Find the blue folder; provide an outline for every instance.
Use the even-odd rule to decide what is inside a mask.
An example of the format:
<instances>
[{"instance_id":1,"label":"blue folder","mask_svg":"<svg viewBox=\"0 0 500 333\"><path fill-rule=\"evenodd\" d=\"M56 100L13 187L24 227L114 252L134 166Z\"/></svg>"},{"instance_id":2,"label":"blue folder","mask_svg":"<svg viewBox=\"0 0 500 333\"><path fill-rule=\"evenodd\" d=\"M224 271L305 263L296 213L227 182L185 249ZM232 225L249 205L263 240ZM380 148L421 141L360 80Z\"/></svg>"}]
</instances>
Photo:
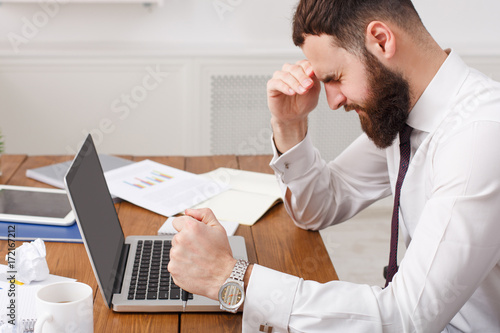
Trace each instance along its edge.
<instances>
[{"instance_id":1,"label":"blue folder","mask_svg":"<svg viewBox=\"0 0 500 333\"><path fill-rule=\"evenodd\" d=\"M11 222L0 222L0 239L6 240L9 239L9 232L15 228L15 239L12 234L10 238L19 241L31 241L35 239L40 238L45 241L58 242L65 242L82 243L82 238L76 222L68 226L55 226L39 224L35 224Z\"/></svg>"}]
</instances>

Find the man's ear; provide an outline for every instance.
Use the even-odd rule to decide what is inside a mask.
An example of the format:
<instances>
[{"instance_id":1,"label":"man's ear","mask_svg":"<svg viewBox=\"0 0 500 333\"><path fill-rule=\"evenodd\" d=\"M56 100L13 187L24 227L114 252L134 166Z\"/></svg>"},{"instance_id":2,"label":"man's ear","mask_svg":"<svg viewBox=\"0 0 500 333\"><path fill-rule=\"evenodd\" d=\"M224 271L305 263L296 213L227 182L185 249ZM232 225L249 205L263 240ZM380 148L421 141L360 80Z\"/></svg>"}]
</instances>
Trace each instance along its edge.
<instances>
[{"instance_id":1,"label":"man's ear","mask_svg":"<svg viewBox=\"0 0 500 333\"><path fill-rule=\"evenodd\" d=\"M371 21L367 27L366 32L366 45L367 49L381 61L387 60L393 57L396 51L396 41L395 36L393 32L388 25L382 22L378 21Z\"/></svg>"}]
</instances>

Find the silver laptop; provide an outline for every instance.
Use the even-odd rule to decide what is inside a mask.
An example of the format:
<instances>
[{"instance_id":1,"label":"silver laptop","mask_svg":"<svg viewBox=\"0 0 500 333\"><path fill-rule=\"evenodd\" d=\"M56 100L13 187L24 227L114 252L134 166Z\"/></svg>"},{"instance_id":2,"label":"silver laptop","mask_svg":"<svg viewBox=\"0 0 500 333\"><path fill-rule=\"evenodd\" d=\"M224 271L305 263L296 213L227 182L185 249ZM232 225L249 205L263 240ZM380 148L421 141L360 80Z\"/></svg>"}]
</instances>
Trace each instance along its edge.
<instances>
[{"instance_id":1,"label":"silver laptop","mask_svg":"<svg viewBox=\"0 0 500 333\"><path fill-rule=\"evenodd\" d=\"M167 269L172 236L130 236L125 239L112 199L110 195L92 138L89 134L72 163L65 177L65 186L100 290L107 306L118 312L204 312L221 311L218 302L198 295L188 295L187 303L183 307L182 290L174 284ZM243 237L233 236L229 238L234 257L238 259L247 259L246 249ZM147 223L139 218L136 223Z\"/></svg>"}]
</instances>

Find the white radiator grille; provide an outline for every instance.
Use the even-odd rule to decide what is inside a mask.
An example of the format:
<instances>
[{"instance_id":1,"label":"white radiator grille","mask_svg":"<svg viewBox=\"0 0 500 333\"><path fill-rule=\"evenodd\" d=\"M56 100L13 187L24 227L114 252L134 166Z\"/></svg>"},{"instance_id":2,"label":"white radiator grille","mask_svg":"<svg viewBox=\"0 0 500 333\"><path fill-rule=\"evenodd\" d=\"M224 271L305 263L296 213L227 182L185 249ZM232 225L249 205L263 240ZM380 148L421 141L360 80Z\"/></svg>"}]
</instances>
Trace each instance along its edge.
<instances>
[{"instance_id":1,"label":"white radiator grille","mask_svg":"<svg viewBox=\"0 0 500 333\"><path fill-rule=\"evenodd\" d=\"M272 152L270 144L270 114L267 107L266 84L270 77L263 75L213 75L211 81L211 154L236 154L240 155L263 154L268 154Z\"/></svg>"}]
</instances>

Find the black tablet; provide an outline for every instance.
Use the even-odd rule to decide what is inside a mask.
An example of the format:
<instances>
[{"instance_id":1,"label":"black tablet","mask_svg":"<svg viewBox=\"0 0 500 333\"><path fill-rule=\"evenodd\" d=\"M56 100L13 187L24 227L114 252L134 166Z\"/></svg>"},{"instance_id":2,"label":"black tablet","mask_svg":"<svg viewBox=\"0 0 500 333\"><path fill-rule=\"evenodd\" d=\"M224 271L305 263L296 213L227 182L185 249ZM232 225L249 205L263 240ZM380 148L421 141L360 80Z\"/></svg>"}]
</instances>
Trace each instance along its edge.
<instances>
[{"instance_id":1,"label":"black tablet","mask_svg":"<svg viewBox=\"0 0 500 333\"><path fill-rule=\"evenodd\" d=\"M0 185L0 221L55 225L64 226L71 225L75 220L73 212L65 191L66 190L18 186Z\"/></svg>"}]
</instances>

